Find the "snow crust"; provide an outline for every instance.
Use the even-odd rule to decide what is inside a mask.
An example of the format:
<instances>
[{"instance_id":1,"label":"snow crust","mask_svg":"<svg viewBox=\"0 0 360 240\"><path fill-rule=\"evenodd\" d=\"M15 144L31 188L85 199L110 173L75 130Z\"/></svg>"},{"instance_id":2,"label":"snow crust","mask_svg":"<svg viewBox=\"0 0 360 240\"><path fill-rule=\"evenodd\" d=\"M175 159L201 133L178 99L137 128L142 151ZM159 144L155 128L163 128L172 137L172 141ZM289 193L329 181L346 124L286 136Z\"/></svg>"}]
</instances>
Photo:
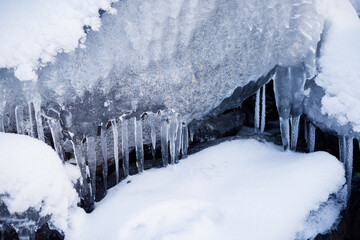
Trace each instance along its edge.
<instances>
[{"instance_id":1,"label":"snow crust","mask_svg":"<svg viewBox=\"0 0 360 240\"><path fill-rule=\"evenodd\" d=\"M308 154L285 152L275 145L251 140L239 140L220 144L206 149L185 159L175 166L159 169L153 169L130 177L109 191L107 196L99 203L91 214L85 215L81 210L71 217L71 228L66 235L66 239L226 239L272 239L276 240L287 239L307 239L330 229L338 217L343 205L336 200L328 200L329 194L338 192L345 183L343 166L336 158L324 152L319 152Z\"/></svg>"},{"instance_id":2,"label":"snow crust","mask_svg":"<svg viewBox=\"0 0 360 240\"><path fill-rule=\"evenodd\" d=\"M1 11L0 20L0 68L14 68L16 76L21 80L31 80L37 78L37 72L38 68L48 62L53 62L57 54L61 52L71 52L85 41L86 35L83 28L85 25L90 26L94 30L98 30L101 25L98 11L100 8L106 10L111 10L110 4L115 0L87 0L85 5L82 0L65 0L61 1L53 0L34 0L30 1L22 0L12 0L10 1L0 1L0 7Z\"/></svg>"},{"instance_id":3,"label":"snow crust","mask_svg":"<svg viewBox=\"0 0 360 240\"><path fill-rule=\"evenodd\" d=\"M77 193L73 187L73 183L78 179L80 174L78 169L74 166L67 164L63 165L58 156L51 147L40 141L27 136L7 133L0 133L0 197L7 207L11 214L16 213L21 213L27 210L31 207L40 212L40 216L51 215L51 220L52 225L61 230L66 231L68 224L69 212L76 207L78 199Z\"/></svg>"},{"instance_id":4,"label":"snow crust","mask_svg":"<svg viewBox=\"0 0 360 240\"><path fill-rule=\"evenodd\" d=\"M336 118L341 125L351 124L355 132L360 132L360 112L357 110L360 105L360 50L360 20L354 8L349 1L337 1L333 0L326 2L325 7L328 14L326 27L324 33L324 39L320 51L319 68L320 72L318 76L315 80L317 85L321 86L325 91L325 96L321 99L322 104L321 113Z\"/></svg>"}]
</instances>

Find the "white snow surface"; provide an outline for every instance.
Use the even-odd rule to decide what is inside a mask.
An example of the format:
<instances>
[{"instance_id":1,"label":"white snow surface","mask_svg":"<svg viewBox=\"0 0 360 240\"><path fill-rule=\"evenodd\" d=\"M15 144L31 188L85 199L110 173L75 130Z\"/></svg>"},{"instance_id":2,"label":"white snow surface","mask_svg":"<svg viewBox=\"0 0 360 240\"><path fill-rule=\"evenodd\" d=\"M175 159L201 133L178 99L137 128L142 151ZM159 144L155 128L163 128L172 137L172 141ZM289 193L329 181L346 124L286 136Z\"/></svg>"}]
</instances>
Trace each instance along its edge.
<instances>
[{"instance_id":1,"label":"white snow surface","mask_svg":"<svg viewBox=\"0 0 360 240\"><path fill-rule=\"evenodd\" d=\"M83 29L84 25L91 26L93 30L98 30L101 25L98 10L101 8L105 10L112 11L110 4L114 0L86 0L86 4L80 0L33 0L29 1L25 0L0 0L0 7L1 11L0 18L0 54L0 68L14 68L16 76L21 80L33 80L37 78L37 69L41 66L48 62L52 62L57 53L64 52L71 52L80 45L78 44L84 42L86 35Z\"/></svg>"},{"instance_id":2,"label":"white snow surface","mask_svg":"<svg viewBox=\"0 0 360 240\"><path fill-rule=\"evenodd\" d=\"M167 168L155 169L130 177L108 191L108 195L98 204L93 212L87 216L81 209L71 217L71 228L66 234L66 239L144 239L227 239L277 240L288 239L307 239L330 229L338 218L342 205L334 201L327 201L330 193L338 192L345 182L343 167L336 158L324 152L317 152L308 154L289 152L283 152L281 148L269 143L261 143L255 140L236 140L208 148L187 158L176 165Z\"/></svg>"},{"instance_id":3,"label":"white snow surface","mask_svg":"<svg viewBox=\"0 0 360 240\"><path fill-rule=\"evenodd\" d=\"M70 211L75 209L78 201L78 196L72 184L80 177L79 170L75 167L68 164L63 164L54 150L43 142L28 136L6 133L0 133L0 195L7 194L2 198L10 213L20 213L25 211L30 207L40 211L41 216L51 215L51 222L53 226L64 231L67 230Z\"/></svg>"},{"instance_id":4,"label":"white snow surface","mask_svg":"<svg viewBox=\"0 0 360 240\"><path fill-rule=\"evenodd\" d=\"M327 114L331 117L335 117L341 125L351 124L355 132L360 132L360 112L357 107L360 106L360 20L354 8L349 1L334 1L332 0L327 2L326 11L328 12L327 23L327 28L324 34L324 41L320 50L321 56L319 61L320 72L315 82L325 90L325 95L322 100L322 114Z\"/></svg>"}]
</instances>

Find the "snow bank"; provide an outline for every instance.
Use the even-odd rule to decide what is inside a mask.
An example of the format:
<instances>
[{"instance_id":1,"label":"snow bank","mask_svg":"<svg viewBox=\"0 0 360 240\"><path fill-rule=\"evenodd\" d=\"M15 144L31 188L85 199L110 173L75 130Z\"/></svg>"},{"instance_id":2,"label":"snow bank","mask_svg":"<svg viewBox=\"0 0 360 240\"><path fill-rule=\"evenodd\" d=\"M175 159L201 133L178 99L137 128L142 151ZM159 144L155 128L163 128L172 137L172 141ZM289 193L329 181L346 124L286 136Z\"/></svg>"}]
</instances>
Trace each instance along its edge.
<instances>
[{"instance_id":1,"label":"snow bank","mask_svg":"<svg viewBox=\"0 0 360 240\"><path fill-rule=\"evenodd\" d=\"M79 41L84 42L86 34L83 29L84 25L91 26L93 30L98 30L101 25L98 10L101 8L107 10L111 10L110 4L115 0L87 0L86 2L79 0L34 0L30 1L22 0L12 0L10 1L1 1L0 4L1 13L0 18L0 30L1 34L0 39L0 68L14 68L16 76L21 80L29 80L37 78L36 72L39 66L45 63L53 61L56 54L60 52L71 52L79 45Z\"/></svg>"},{"instance_id":2,"label":"snow bank","mask_svg":"<svg viewBox=\"0 0 360 240\"><path fill-rule=\"evenodd\" d=\"M323 152L308 154L285 152L272 144L258 142L254 140L240 140L225 143L206 149L185 159L177 165L166 168L150 170L141 174L130 177L108 192L107 197L97 205L93 213L86 215L81 211L73 215L71 223L72 228L66 235L66 239L232 239L272 239L276 240L312 237L318 233L329 230L338 217L343 204L336 201L327 201L330 193L338 192L345 182L343 167L335 157Z\"/></svg>"},{"instance_id":3,"label":"snow bank","mask_svg":"<svg viewBox=\"0 0 360 240\"><path fill-rule=\"evenodd\" d=\"M325 90L325 95L322 100L322 114L327 114L331 117L336 118L341 125L345 125L349 123L353 126L354 131L360 132L360 113L357 106L360 106L360 41L360 20L354 8L349 1L325 1L327 14L327 27L324 33L324 40L320 51L321 56L319 60L320 73L316 79L316 83Z\"/></svg>"},{"instance_id":4,"label":"snow bank","mask_svg":"<svg viewBox=\"0 0 360 240\"><path fill-rule=\"evenodd\" d=\"M2 199L10 212L11 213L19 212L20 213L25 211L30 207L34 208L40 212L40 216L51 215L51 223L58 228L66 231L68 225L69 209L76 207L78 198L72 182L79 178L79 171L74 167L70 165L63 165L58 156L51 147L40 141L27 136L5 133L0 133L0 195L7 194Z\"/></svg>"}]
</instances>

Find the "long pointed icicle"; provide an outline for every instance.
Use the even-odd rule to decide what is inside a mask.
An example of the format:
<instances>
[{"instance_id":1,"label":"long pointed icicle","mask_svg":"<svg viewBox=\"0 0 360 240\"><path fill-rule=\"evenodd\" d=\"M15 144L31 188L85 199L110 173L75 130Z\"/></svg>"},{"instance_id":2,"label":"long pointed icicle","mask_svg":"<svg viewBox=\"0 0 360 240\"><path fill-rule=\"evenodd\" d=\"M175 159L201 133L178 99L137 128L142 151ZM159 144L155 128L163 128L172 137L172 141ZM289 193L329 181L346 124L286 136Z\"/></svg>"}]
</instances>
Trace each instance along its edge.
<instances>
[{"instance_id":1,"label":"long pointed icicle","mask_svg":"<svg viewBox=\"0 0 360 240\"><path fill-rule=\"evenodd\" d=\"M64 153L61 144L61 126L58 120L50 120L49 122L49 126L50 128L53 141L55 150L62 161L64 162Z\"/></svg>"},{"instance_id":2,"label":"long pointed icicle","mask_svg":"<svg viewBox=\"0 0 360 240\"><path fill-rule=\"evenodd\" d=\"M168 133L170 145L170 152L171 164L175 164L176 154L176 138L177 126L177 122L176 118L172 118L170 121L169 128L169 133Z\"/></svg>"},{"instance_id":3,"label":"long pointed icicle","mask_svg":"<svg viewBox=\"0 0 360 240\"><path fill-rule=\"evenodd\" d=\"M309 126L308 139L308 152L314 152L315 147L316 133L316 128L314 124L313 126L313 124L309 122Z\"/></svg>"},{"instance_id":4,"label":"long pointed icicle","mask_svg":"<svg viewBox=\"0 0 360 240\"><path fill-rule=\"evenodd\" d=\"M24 126L23 111L23 107L19 106L16 106L15 109L15 115L16 123L17 133L20 134L24 134Z\"/></svg>"},{"instance_id":5,"label":"long pointed icicle","mask_svg":"<svg viewBox=\"0 0 360 240\"><path fill-rule=\"evenodd\" d=\"M265 129L266 117L266 83L262 88L262 98L261 115L261 133L263 133Z\"/></svg>"},{"instance_id":6,"label":"long pointed icicle","mask_svg":"<svg viewBox=\"0 0 360 240\"><path fill-rule=\"evenodd\" d=\"M116 119L112 119L114 120L111 120L111 124L113 133L114 151L115 170L116 172L116 183L120 182L119 181L119 155L118 150L119 152L118 145L118 131Z\"/></svg>"},{"instance_id":7,"label":"long pointed icicle","mask_svg":"<svg viewBox=\"0 0 360 240\"><path fill-rule=\"evenodd\" d=\"M102 153L103 158L102 169L104 184L105 189L107 189L108 185L107 184L108 170L108 166L107 162L108 158L107 147L106 128L107 127L103 126L101 128L100 138L102 139L100 141Z\"/></svg>"},{"instance_id":8,"label":"long pointed icicle","mask_svg":"<svg viewBox=\"0 0 360 240\"><path fill-rule=\"evenodd\" d=\"M343 163L345 163L346 155L346 141L345 136L338 136L339 146L339 160Z\"/></svg>"},{"instance_id":9,"label":"long pointed icicle","mask_svg":"<svg viewBox=\"0 0 360 240\"><path fill-rule=\"evenodd\" d=\"M154 160L156 156L156 132L154 119L152 119L150 120L151 134L151 140L152 146L151 144L152 148L152 155Z\"/></svg>"},{"instance_id":10,"label":"long pointed icicle","mask_svg":"<svg viewBox=\"0 0 360 240\"><path fill-rule=\"evenodd\" d=\"M179 119L178 118L177 125L176 141L175 152L175 162L177 163L179 162L180 154L182 147L182 121Z\"/></svg>"},{"instance_id":11,"label":"long pointed icicle","mask_svg":"<svg viewBox=\"0 0 360 240\"><path fill-rule=\"evenodd\" d=\"M291 149L292 151L296 151L297 143L298 139L299 127L300 115L291 118Z\"/></svg>"},{"instance_id":12,"label":"long pointed icicle","mask_svg":"<svg viewBox=\"0 0 360 240\"><path fill-rule=\"evenodd\" d=\"M0 132L5 132L4 124L4 120L3 115L4 114L0 113Z\"/></svg>"},{"instance_id":13,"label":"long pointed icicle","mask_svg":"<svg viewBox=\"0 0 360 240\"><path fill-rule=\"evenodd\" d=\"M123 165L125 179L129 174L129 156L128 137L128 120L124 119L122 122L122 153Z\"/></svg>"},{"instance_id":14,"label":"long pointed icicle","mask_svg":"<svg viewBox=\"0 0 360 240\"><path fill-rule=\"evenodd\" d=\"M95 141L95 137L87 137L87 145L88 163L90 174L91 185L92 199L95 200L96 190L96 160Z\"/></svg>"},{"instance_id":15,"label":"long pointed icicle","mask_svg":"<svg viewBox=\"0 0 360 240\"><path fill-rule=\"evenodd\" d=\"M259 129L260 125L260 89L259 89L256 94L255 108L254 119L254 123L255 131L257 131Z\"/></svg>"},{"instance_id":16,"label":"long pointed icicle","mask_svg":"<svg viewBox=\"0 0 360 240\"><path fill-rule=\"evenodd\" d=\"M167 120L163 120L161 124L161 147L162 159L163 165L165 168L168 164L168 129L168 125Z\"/></svg>"},{"instance_id":17,"label":"long pointed icicle","mask_svg":"<svg viewBox=\"0 0 360 240\"><path fill-rule=\"evenodd\" d=\"M45 142L44 132L42 120L41 107L41 99L40 95L37 95L34 99L33 103L34 107L34 112L37 129L37 133L38 139L44 142Z\"/></svg>"},{"instance_id":18,"label":"long pointed icicle","mask_svg":"<svg viewBox=\"0 0 360 240\"><path fill-rule=\"evenodd\" d=\"M187 157L188 151L189 140L188 137L188 128L186 123L183 123L182 130L183 128L182 138L183 136L182 145L182 157L185 158Z\"/></svg>"},{"instance_id":19,"label":"long pointed icicle","mask_svg":"<svg viewBox=\"0 0 360 240\"><path fill-rule=\"evenodd\" d=\"M353 138L348 136L346 136L346 152L345 167L345 171L347 186L348 192L347 197L347 201L349 201L351 194L352 173L353 169Z\"/></svg>"},{"instance_id":20,"label":"long pointed icicle","mask_svg":"<svg viewBox=\"0 0 360 240\"><path fill-rule=\"evenodd\" d=\"M75 158L77 162L78 167L79 167L82 179L81 190L81 195L84 201L85 209L86 212L90 212L93 208L93 200L91 197L89 185L88 186L87 180L86 165L84 155L84 147L82 143L80 142L76 143L72 142L74 150Z\"/></svg>"},{"instance_id":21,"label":"long pointed icicle","mask_svg":"<svg viewBox=\"0 0 360 240\"><path fill-rule=\"evenodd\" d=\"M137 120L134 117L135 133L135 142L136 158L136 162L138 170L138 172L143 172L144 170L144 161L143 142L142 125L142 121L141 119Z\"/></svg>"},{"instance_id":22,"label":"long pointed icicle","mask_svg":"<svg viewBox=\"0 0 360 240\"><path fill-rule=\"evenodd\" d=\"M289 150L290 146L290 132L289 119L284 119L280 117L280 132L281 130L282 143L285 151Z\"/></svg>"},{"instance_id":23,"label":"long pointed icicle","mask_svg":"<svg viewBox=\"0 0 360 240\"><path fill-rule=\"evenodd\" d=\"M35 136L34 131L34 124L33 120L32 107L32 102L28 102L29 119L30 126L29 133L31 137L34 137Z\"/></svg>"}]
</instances>

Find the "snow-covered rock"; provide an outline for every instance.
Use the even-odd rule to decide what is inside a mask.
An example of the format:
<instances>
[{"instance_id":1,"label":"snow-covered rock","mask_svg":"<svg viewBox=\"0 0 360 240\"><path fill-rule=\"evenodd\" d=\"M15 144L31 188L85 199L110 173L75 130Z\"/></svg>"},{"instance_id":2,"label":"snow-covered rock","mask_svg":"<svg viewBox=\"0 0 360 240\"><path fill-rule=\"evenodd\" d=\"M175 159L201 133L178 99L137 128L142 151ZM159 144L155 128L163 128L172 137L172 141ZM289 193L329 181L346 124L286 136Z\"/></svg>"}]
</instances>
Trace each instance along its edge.
<instances>
[{"instance_id":1,"label":"snow-covered rock","mask_svg":"<svg viewBox=\"0 0 360 240\"><path fill-rule=\"evenodd\" d=\"M40 218L45 217L50 217L50 224L59 230L66 231L68 227L68 221L70 213L77 206L78 196L73 185L79 177L79 170L75 167L68 164L63 164L52 148L44 143L28 136L4 133L0 133L0 201L4 202L10 214L19 214L20 218L28 218L23 213L30 209L30 208L39 214ZM5 217L5 223L10 224L14 220L13 224L17 227L16 222L16 217L6 220L6 216L1 216L3 222ZM30 220L29 225L33 224Z\"/></svg>"},{"instance_id":2,"label":"snow-covered rock","mask_svg":"<svg viewBox=\"0 0 360 240\"><path fill-rule=\"evenodd\" d=\"M310 154L287 152L283 152L280 147L267 143L261 143L255 140L236 140L208 148L187 158L176 165L160 169L153 169L128 178L109 191L107 196L99 203L91 214L85 215L81 210L71 217L71 228L66 234L67 239L186 239L272 239L276 240L307 239L329 230L336 221L343 206L341 191L345 182L343 165L334 157L322 151ZM338 198L329 197L333 192Z\"/></svg>"}]
</instances>

